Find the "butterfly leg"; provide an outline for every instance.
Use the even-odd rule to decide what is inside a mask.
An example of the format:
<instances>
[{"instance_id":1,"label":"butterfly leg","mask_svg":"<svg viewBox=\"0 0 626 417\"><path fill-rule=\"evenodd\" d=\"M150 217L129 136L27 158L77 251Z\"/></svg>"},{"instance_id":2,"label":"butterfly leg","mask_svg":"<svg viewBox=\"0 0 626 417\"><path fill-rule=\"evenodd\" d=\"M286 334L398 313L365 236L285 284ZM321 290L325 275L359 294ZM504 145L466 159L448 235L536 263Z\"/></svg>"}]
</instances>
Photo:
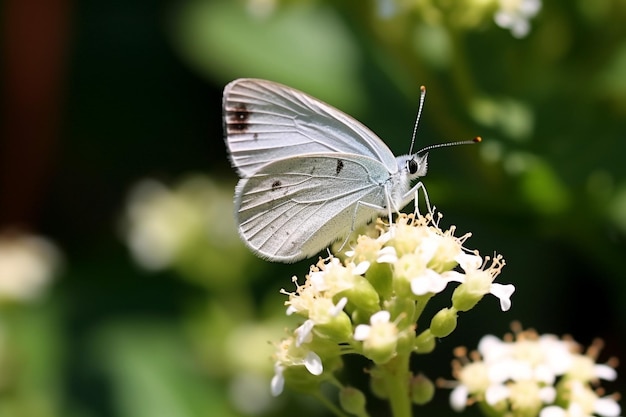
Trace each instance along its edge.
<instances>
[{"instance_id":1,"label":"butterfly leg","mask_svg":"<svg viewBox=\"0 0 626 417\"><path fill-rule=\"evenodd\" d=\"M375 204L359 201L357 201L352 212L352 222L349 234L345 238L338 250L340 252L342 251L352 235L356 229L358 216L357 218L358 211L365 209L369 211L373 210L378 213L383 212L388 209L389 218L391 223L392 213L389 204L385 207L379 206ZM372 213L372 218L375 217L376 213Z\"/></svg>"},{"instance_id":2,"label":"butterfly leg","mask_svg":"<svg viewBox=\"0 0 626 417\"><path fill-rule=\"evenodd\" d=\"M425 201L427 209L428 214L432 215L434 211L434 207L431 206L428 194L424 184L420 181L410 190L406 193L403 199L405 201L409 200L413 197L415 209L416 214L420 215L418 206L419 200L419 194L420 188L423 192Z\"/></svg>"}]
</instances>

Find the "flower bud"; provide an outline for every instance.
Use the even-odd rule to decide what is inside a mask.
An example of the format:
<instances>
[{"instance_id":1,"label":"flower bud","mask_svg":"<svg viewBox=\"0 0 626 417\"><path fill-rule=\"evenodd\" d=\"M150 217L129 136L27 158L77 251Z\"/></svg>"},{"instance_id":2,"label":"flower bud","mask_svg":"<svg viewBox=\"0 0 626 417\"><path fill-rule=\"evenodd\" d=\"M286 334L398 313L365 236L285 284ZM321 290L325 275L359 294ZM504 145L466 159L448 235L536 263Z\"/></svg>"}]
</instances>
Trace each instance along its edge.
<instances>
[{"instance_id":1,"label":"flower bud","mask_svg":"<svg viewBox=\"0 0 626 417\"><path fill-rule=\"evenodd\" d=\"M458 286L453 293L452 300L453 306L459 311L467 311L471 309L482 299L484 295L489 293L489 287L492 280L486 271L478 271L466 276L466 282Z\"/></svg>"},{"instance_id":2,"label":"flower bud","mask_svg":"<svg viewBox=\"0 0 626 417\"><path fill-rule=\"evenodd\" d=\"M452 308L446 308L442 309L437 313L435 315L431 321L430 329L433 336L440 338L446 337L456 328L457 324L457 314L456 310L453 306Z\"/></svg>"},{"instance_id":3,"label":"flower bud","mask_svg":"<svg viewBox=\"0 0 626 417\"><path fill-rule=\"evenodd\" d=\"M340 404L343 410L349 413L357 416L366 415L365 404L366 406L366 399L363 393L359 390L355 388L351 387L346 387L341 390L339 394L339 398Z\"/></svg>"},{"instance_id":4,"label":"flower bud","mask_svg":"<svg viewBox=\"0 0 626 417\"><path fill-rule=\"evenodd\" d=\"M355 279L354 284L347 290L339 292L340 295L347 297L350 301L350 303L357 307L357 309L363 310L371 315L380 309L379 304L380 302L379 295L376 290L368 280L358 275Z\"/></svg>"},{"instance_id":5,"label":"flower bud","mask_svg":"<svg viewBox=\"0 0 626 417\"><path fill-rule=\"evenodd\" d=\"M429 353L433 351L435 347L436 337L432 334L430 329L426 329L420 334L415 338L415 347L416 353L420 354Z\"/></svg>"},{"instance_id":6,"label":"flower bud","mask_svg":"<svg viewBox=\"0 0 626 417\"><path fill-rule=\"evenodd\" d=\"M413 403L419 405L423 405L431 401L434 396L435 387L432 381L422 374L420 374L411 379L410 391L411 399Z\"/></svg>"},{"instance_id":7,"label":"flower bud","mask_svg":"<svg viewBox=\"0 0 626 417\"><path fill-rule=\"evenodd\" d=\"M390 264L386 263L373 263L368 269L365 275L366 278L376 290L381 297L388 298L392 295L392 270Z\"/></svg>"}]
</instances>

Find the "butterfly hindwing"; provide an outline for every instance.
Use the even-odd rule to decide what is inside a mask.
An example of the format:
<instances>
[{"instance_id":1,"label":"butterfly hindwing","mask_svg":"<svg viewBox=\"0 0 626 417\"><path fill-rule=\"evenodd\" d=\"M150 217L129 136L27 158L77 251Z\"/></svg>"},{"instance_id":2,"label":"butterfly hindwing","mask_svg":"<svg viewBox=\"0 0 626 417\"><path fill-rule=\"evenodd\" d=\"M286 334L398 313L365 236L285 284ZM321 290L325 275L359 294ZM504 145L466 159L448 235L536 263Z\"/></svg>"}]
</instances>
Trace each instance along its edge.
<instances>
[{"instance_id":1,"label":"butterfly hindwing","mask_svg":"<svg viewBox=\"0 0 626 417\"><path fill-rule=\"evenodd\" d=\"M262 257L285 262L291 262L317 254L335 240L347 236L353 229L375 217L386 203L384 182L390 175L381 163L368 157L351 154L336 156L325 154L313 154L278 160L261 167L252 177L241 180L236 189L235 204L240 234L254 252Z\"/></svg>"}]
</instances>

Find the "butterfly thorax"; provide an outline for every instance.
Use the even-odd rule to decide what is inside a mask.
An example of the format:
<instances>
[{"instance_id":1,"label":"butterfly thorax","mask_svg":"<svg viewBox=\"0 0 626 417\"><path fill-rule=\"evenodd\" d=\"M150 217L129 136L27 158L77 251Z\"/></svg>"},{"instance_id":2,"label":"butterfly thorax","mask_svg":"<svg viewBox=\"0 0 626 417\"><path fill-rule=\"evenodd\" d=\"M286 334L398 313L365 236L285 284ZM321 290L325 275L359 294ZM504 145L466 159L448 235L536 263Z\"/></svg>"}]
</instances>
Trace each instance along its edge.
<instances>
[{"instance_id":1,"label":"butterfly thorax","mask_svg":"<svg viewBox=\"0 0 626 417\"><path fill-rule=\"evenodd\" d=\"M426 175L427 171L427 159L428 153L422 155L416 154L408 155L404 155L396 157L398 171L390 177L392 183L388 189L390 193L389 197L392 203L392 209L397 210L405 206L413 197L407 194L411 188L413 180Z\"/></svg>"}]
</instances>

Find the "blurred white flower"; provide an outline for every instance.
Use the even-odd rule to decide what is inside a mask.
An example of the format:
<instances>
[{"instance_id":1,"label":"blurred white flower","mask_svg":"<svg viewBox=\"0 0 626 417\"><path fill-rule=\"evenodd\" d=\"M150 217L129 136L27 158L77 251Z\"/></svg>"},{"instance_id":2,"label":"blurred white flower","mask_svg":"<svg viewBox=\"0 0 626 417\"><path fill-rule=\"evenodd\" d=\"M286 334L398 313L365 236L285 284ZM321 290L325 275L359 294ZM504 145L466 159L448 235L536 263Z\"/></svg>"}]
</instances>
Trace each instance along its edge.
<instances>
[{"instance_id":1,"label":"blurred white flower","mask_svg":"<svg viewBox=\"0 0 626 417\"><path fill-rule=\"evenodd\" d=\"M499 7L494 16L495 23L502 28L509 29L514 37L519 38L525 37L530 32L530 20L538 14L542 6L541 0L498 0Z\"/></svg>"},{"instance_id":2,"label":"blurred white flower","mask_svg":"<svg viewBox=\"0 0 626 417\"><path fill-rule=\"evenodd\" d=\"M231 214L232 206L231 196L224 192L207 177L197 176L188 178L171 188L155 180L143 180L134 186L129 195L124 217L123 231L128 245L136 261L145 268L151 270L160 270L173 264L183 250L209 244L221 247L235 246L239 244L235 231L234 220Z\"/></svg>"},{"instance_id":3,"label":"blurred white flower","mask_svg":"<svg viewBox=\"0 0 626 417\"><path fill-rule=\"evenodd\" d=\"M49 241L39 236L17 233L7 233L0 236L0 299L6 299L16 301L28 301L39 297L49 284L58 268L61 260L60 251Z\"/></svg>"},{"instance_id":4,"label":"blurred white flower","mask_svg":"<svg viewBox=\"0 0 626 417\"><path fill-rule=\"evenodd\" d=\"M590 384L600 379L614 379L616 375L612 367L604 364L595 364L595 358L589 354L582 354L579 345L567 338L560 339L553 335L539 335L531 330L518 330L513 338L508 336L503 340L491 335L484 336L479 343L478 351L473 353L471 362L462 348L453 364L453 373L458 382L451 393L450 402L453 409L461 412L470 400L491 408L497 416L509 414L548 417L584 417L594 415L606 417L617 417L621 411L614 397L600 397L597 390L592 389ZM599 351L598 342L589 349L595 354Z\"/></svg>"}]
</instances>

